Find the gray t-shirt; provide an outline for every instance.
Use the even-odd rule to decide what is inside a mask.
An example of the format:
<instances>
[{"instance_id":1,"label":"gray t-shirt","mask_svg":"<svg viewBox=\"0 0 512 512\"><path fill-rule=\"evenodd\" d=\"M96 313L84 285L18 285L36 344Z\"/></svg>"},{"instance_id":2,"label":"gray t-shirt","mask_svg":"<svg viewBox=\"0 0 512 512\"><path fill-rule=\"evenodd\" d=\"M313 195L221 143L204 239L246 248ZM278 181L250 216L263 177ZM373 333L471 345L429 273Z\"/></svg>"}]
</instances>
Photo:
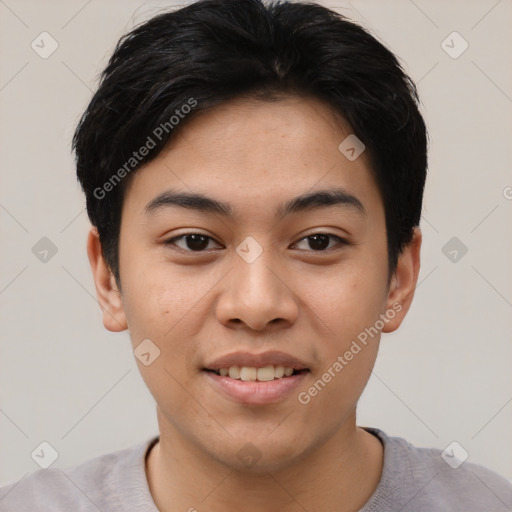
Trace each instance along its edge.
<instances>
[{"instance_id":1,"label":"gray t-shirt","mask_svg":"<svg viewBox=\"0 0 512 512\"><path fill-rule=\"evenodd\" d=\"M512 484L502 477L482 466L465 462L455 469L442 459L440 450L415 447L402 438L388 436L377 428L363 427L380 439L384 447L384 463L381 479L374 493L360 512L503 512L512 510ZM0 512L80 512L84 511L119 512L133 511L158 512L149 490L145 472L145 455L158 439L157 437L131 448L98 457L67 470L53 469L39 470L8 486L0 489ZM202 510L198 503L196 510Z\"/></svg>"}]
</instances>

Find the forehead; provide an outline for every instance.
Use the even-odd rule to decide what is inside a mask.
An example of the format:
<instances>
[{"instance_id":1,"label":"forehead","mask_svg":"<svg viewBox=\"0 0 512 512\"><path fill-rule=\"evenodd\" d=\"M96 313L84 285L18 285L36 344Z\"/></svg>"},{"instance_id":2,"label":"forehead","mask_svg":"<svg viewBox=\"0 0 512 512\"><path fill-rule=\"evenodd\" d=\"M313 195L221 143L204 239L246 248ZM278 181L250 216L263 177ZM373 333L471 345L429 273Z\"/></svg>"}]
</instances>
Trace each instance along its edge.
<instances>
[{"instance_id":1,"label":"forehead","mask_svg":"<svg viewBox=\"0 0 512 512\"><path fill-rule=\"evenodd\" d=\"M291 96L272 102L249 99L232 100L195 116L183 125L165 149L151 162L137 171L127 190L125 201L137 201L139 210L144 209L148 203L167 189L179 190L230 201L236 215L237 207L261 206L262 201L284 204L285 199L318 189L341 188L362 202L380 200L368 157L364 152L354 160L350 160L338 149L344 140L352 134L350 127L330 106L315 98Z\"/></svg>"},{"instance_id":2,"label":"forehead","mask_svg":"<svg viewBox=\"0 0 512 512\"><path fill-rule=\"evenodd\" d=\"M211 160L216 157L235 159L251 167L268 159L275 165L275 157L285 156L292 161L300 160L305 165L313 159L317 166L320 161L329 159L325 151L328 145L336 153L338 145L337 141L346 137L351 133L350 127L332 107L316 98L300 96L285 96L272 102L248 98L241 98L229 101L199 114L183 127L170 142L164 152L173 151L175 155L188 150L192 150L197 153L197 158L207 158ZM321 147L322 151L316 151L315 147ZM278 169L271 169L275 174Z\"/></svg>"}]
</instances>

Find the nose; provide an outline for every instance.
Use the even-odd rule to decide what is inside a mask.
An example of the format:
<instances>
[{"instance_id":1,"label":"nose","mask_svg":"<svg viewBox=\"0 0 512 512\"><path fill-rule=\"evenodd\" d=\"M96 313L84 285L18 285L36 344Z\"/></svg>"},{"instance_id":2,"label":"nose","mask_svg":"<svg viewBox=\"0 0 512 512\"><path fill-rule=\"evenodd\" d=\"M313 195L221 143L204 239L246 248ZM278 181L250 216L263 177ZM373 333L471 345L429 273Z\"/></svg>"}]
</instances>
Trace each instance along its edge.
<instances>
[{"instance_id":1,"label":"nose","mask_svg":"<svg viewBox=\"0 0 512 512\"><path fill-rule=\"evenodd\" d=\"M280 328L291 326L297 319L299 310L298 299L293 290L293 280L290 271L286 271L280 263L277 255L272 255L267 251L263 251L261 255L253 261L247 260L237 254L234 255L234 266L223 283L223 288L218 299L216 309L217 319L226 326L232 328L237 325L242 324L255 331L273 330L275 324L282 324Z\"/></svg>"}]
</instances>

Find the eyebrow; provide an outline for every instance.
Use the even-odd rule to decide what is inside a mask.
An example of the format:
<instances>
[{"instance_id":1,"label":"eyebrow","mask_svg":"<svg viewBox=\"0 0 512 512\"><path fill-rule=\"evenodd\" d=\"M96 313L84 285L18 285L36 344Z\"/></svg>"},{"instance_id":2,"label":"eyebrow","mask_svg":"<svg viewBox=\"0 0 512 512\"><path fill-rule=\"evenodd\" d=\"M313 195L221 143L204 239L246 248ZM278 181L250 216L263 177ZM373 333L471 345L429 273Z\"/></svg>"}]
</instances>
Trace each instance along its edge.
<instances>
[{"instance_id":1,"label":"eyebrow","mask_svg":"<svg viewBox=\"0 0 512 512\"><path fill-rule=\"evenodd\" d=\"M300 195L279 206L275 212L276 218L283 218L290 214L322 208L343 206L353 209L364 215L366 211L361 201L355 196L341 188L318 190ZM233 215L233 209L230 203L225 203L198 193L179 192L172 190L167 190L149 202L145 208L145 214L151 214L163 208L176 207L192 210L203 213L214 213L230 219Z\"/></svg>"}]
</instances>

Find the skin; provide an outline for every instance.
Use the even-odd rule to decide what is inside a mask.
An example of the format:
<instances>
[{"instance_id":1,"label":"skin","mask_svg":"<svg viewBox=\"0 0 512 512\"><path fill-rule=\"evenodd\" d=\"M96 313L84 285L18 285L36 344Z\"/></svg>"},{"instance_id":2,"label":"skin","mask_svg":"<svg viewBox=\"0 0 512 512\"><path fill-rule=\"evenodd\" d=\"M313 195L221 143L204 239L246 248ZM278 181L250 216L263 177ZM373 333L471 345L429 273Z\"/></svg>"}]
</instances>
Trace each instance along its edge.
<instances>
[{"instance_id":1,"label":"skin","mask_svg":"<svg viewBox=\"0 0 512 512\"><path fill-rule=\"evenodd\" d=\"M208 381L201 369L212 359L238 350L255 353L278 349L306 361L310 370L298 391L308 390L359 335L395 305L402 307L382 329L390 333L399 327L411 304L419 272L421 237L419 228L401 255L395 272L388 282L386 229L383 205L366 153L351 162L337 149L351 128L318 99L289 97L273 103L240 99L226 103L189 121L162 154L138 171L127 188L122 213L119 253L121 293L101 253L101 246L94 227L88 235L88 253L106 329L117 332L128 329L134 348L148 338L162 351L149 367L137 362L142 375L157 404L160 441L150 452L145 467L153 500L162 512L181 510L308 511L355 511L364 505L376 488L382 473L383 447L377 438L356 426L356 405L373 369L380 339L380 332L306 405L299 403L295 392L277 404L241 405L220 394ZM273 212L281 203L306 192L340 186L361 201L365 214L351 206L325 207L276 219ZM197 192L232 205L233 218L179 208L161 208L148 215L144 209L151 200L170 188L186 192ZM184 237L167 246L164 241L192 231L212 238L203 252L193 252ZM250 265L234 251L250 235L264 250ZM249 441L260 458L248 468L237 455ZM328 249L319 249L305 237L321 233L332 234ZM335 236L348 240L341 246Z\"/></svg>"}]
</instances>

